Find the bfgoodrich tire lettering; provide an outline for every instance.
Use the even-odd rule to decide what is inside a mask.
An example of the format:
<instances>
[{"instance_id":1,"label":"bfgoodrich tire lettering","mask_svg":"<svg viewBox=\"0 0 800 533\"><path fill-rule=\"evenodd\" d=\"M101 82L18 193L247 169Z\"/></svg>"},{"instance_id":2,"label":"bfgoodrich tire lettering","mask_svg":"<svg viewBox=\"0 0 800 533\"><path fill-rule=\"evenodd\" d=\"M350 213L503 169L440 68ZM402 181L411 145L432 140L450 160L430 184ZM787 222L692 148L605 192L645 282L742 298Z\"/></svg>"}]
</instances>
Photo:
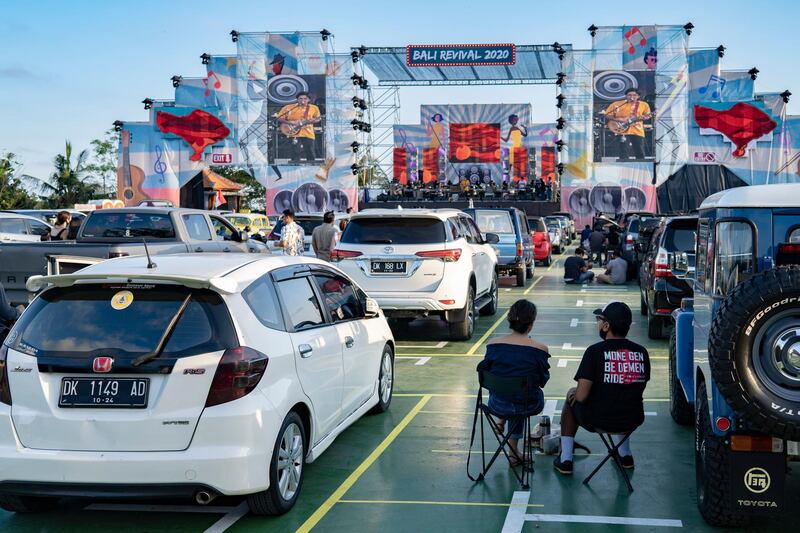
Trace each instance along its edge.
<instances>
[{"instance_id":1,"label":"bfgoodrich tire lettering","mask_svg":"<svg viewBox=\"0 0 800 533\"><path fill-rule=\"evenodd\" d=\"M709 360L712 374L721 393L747 427L778 437L794 440L800 439L800 369L794 365L800 341L800 266L777 268L758 274L736 286L728 295L712 322L709 339Z\"/></svg>"}]
</instances>

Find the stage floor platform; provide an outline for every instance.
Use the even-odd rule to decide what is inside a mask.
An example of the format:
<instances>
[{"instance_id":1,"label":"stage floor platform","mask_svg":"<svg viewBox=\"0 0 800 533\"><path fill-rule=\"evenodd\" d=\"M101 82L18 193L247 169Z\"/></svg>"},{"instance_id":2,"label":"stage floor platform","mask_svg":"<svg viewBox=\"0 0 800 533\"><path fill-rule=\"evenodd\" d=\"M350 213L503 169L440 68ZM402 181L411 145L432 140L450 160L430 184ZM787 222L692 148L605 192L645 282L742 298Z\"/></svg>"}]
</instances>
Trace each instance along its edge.
<instances>
[{"instance_id":1,"label":"stage floor platform","mask_svg":"<svg viewBox=\"0 0 800 533\"><path fill-rule=\"evenodd\" d=\"M504 208L515 207L523 211L529 216L545 216L560 211L560 202L521 200L476 200L473 201L473 208L490 208L497 207ZM359 210L373 208L394 209L400 206L404 208L453 209L463 209L469 207L469 200L447 201L405 200L403 201L379 201L359 202Z\"/></svg>"}]
</instances>

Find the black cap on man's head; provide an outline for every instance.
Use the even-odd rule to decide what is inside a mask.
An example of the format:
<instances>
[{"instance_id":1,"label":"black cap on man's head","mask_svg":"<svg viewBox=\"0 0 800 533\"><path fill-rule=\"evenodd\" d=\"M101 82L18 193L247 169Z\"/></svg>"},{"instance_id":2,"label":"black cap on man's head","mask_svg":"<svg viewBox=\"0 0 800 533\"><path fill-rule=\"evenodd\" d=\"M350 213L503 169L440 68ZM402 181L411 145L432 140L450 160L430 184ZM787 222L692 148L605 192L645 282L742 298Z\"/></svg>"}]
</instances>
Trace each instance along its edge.
<instances>
[{"instance_id":1,"label":"black cap on man's head","mask_svg":"<svg viewBox=\"0 0 800 533\"><path fill-rule=\"evenodd\" d=\"M593 312L594 315L599 316L609 323L614 332L619 334L626 335L629 330L632 323L632 313L630 307L625 303L617 301L610 301L605 307L596 309Z\"/></svg>"}]
</instances>

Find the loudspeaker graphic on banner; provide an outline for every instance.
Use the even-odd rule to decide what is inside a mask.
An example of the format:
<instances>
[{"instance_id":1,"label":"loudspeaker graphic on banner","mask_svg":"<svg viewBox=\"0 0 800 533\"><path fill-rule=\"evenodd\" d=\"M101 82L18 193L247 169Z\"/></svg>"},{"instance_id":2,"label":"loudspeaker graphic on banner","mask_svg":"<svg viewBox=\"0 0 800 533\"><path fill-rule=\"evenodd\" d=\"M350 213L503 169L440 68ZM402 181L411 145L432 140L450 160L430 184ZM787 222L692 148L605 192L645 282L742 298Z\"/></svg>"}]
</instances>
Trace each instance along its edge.
<instances>
[{"instance_id":1,"label":"loudspeaker graphic on banner","mask_svg":"<svg viewBox=\"0 0 800 533\"><path fill-rule=\"evenodd\" d=\"M624 99L627 91L631 89L637 89L639 84L637 79L630 73L623 71L609 71L595 76L593 84L594 93L599 99L610 101L620 100Z\"/></svg>"},{"instance_id":2,"label":"loudspeaker graphic on banner","mask_svg":"<svg viewBox=\"0 0 800 533\"><path fill-rule=\"evenodd\" d=\"M590 194L590 190L582 187L574 190L570 195L568 201L569 209L574 215L584 216L592 213L592 207L589 200Z\"/></svg>"},{"instance_id":3,"label":"loudspeaker graphic on banner","mask_svg":"<svg viewBox=\"0 0 800 533\"><path fill-rule=\"evenodd\" d=\"M315 183L305 183L296 189L292 195L291 204L295 212L302 213L318 213L326 211L329 200L328 192L322 187Z\"/></svg>"},{"instance_id":4,"label":"loudspeaker graphic on banner","mask_svg":"<svg viewBox=\"0 0 800 533\"><path fill-rule=\"evenodd\" d=\"M334 189L329 192L330 201L332 210L336 212L346 212L348 208L350 203L349 196L343 191L338 189Z\"/></svg>"},{"instance_id":5,"label":"loudspeaker graphic on banner","mask_svg":"<svg viewBox=\"0 0 800 533\"><path fill-rule=\"evenodd\" d=\"M278 192L273 200L273 206L276 213L282 213L284 210L292 208L292 195L294 191L290 190L284 190L279 192Z\"/></svg>"},{"instance_id":6,"label":"loudspeaker graphic on banner","mask_svg":"<svg viewBox=\"0 0 800 533\"><path fill-rule=\"evenodd\" d=\"M637 187L628 187L623 190L623 210L627 212L633 211L637 211L645 209L647 204L647 197L645 192L641 189Z\"/></svg>"},{"instance_id":7,"label":"loudspeaker graphic on banner","mask_svg":"<svg viewBox=\"0 0 800 533\"><path fill-rule=\"evenodd\" d=\"M298 76L286 74L271 77L268 81L266 86L267 99L277 104L289 104L295 102L299 93L303 92L307 92L309 88L307 82Z\"/></svg>"},{"instance_id":8,"label":"loudspeaker graphic on banner","mask_svg":"<svg viewBox=\"0 0 800 533\"><path fill-rule=\"evenodd\" d=\"M589 196L589 200L593 209L600 212L607 213L619 213L622 209L622 189L619 185L601 184L593 187Z\"/></svg>"}]
</instances>

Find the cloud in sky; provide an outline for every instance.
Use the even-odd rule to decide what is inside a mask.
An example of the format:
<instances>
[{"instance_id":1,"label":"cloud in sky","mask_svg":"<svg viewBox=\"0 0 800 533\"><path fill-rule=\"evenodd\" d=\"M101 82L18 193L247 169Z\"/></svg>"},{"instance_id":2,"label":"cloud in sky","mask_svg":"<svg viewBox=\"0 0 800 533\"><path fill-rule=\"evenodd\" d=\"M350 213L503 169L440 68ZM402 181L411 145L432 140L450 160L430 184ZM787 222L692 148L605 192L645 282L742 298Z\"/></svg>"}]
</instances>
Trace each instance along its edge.
<instances>
[{"instance_id":1,"label":"cloud in sky","mask_svg":"<svg viewBox=\"0 0 800 533\"><path fill-rule=\"evenodd\" d=\"M13 80L30 81L43 80L42 76L27 68L18 66L0 66L0 79Z\"/></svg>"}]
</instances>

